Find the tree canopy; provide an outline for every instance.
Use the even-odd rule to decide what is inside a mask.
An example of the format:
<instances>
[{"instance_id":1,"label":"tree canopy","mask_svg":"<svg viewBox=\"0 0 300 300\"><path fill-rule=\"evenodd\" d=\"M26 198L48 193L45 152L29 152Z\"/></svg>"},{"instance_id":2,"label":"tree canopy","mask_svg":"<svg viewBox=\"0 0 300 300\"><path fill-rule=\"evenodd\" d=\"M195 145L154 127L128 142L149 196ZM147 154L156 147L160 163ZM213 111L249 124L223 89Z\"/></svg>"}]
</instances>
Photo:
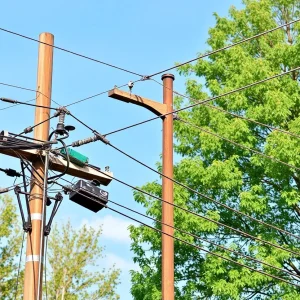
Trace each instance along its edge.
<instances>
[{"instance_id":1,"label":"tree canopy","mask_svg":"<svg viewBox=\"0 0 300 300\"><path fill-rule=\"evenodd\" d=\"M6 299L12 299L17 292L17 279L18 263L17 259L19 254L21 241L20 228L17 224L17 215L15 206L14 206L12 198L8 196L0 197L0 298L5 300ZM19 286L18 293L21 288L19 284ZM22 278L22 274L20 274L20 278Z\"/></svg>"},{"instance_id":2,"label":"tree canopy","mask_svg":"<svg viewBox=\"0 0 300 300\"><path fill-rule=\"evenodd\" d=\"M120 298L115 291L119 281L120 270L113 268L108 271L104 269L99 270L98 262L103 256L103 248L99 246L99 239L101 235L101 229L96 230L91 227L85 226L79 229L74 229L69 222L59 227L56 225L50 235L48 257L49 264L47 286L49 299L57 299L74 300L85 299L96 300L100 299L115 300Z\"/></svg>"},{"instance_id":3,"label":"tree canopy","mask_svg":"<svg viewBox=\"0 0 300 300\"><path fill-rule=\"evenodd\" d=\"M61 223L54 226L49 237L47 252L47 284L44 283L44 296L47 292L47 299L74 300L85 299L96 300L100 299L107 300L116 300L120 298L115 289L119 283L120 270L114 266L108 270L98 267L99 260L105 258L104 249L99 246L101 235L101 228L97 229L87 226L75 228L69 222L65 223ZM19 270L19 262L21 246L21 227L19 226L20 220L12 197L8 196L0 197L0 298L4 300L7 299L22 299L25 253L23 245L23 254ZM17 278L19 278L19 283L17 287ZM18 269L20 272L18 277Z\"/></svg>"},{"instance_id":4,"label":"tree canopy","mask_svg":"<svg viewBox=\"0 0 300 300\"><path fill-rule=\"evenodd\" d=\"M174 177L191 188L235 209L299 236L300 208L299 203L300 171L277 161L281 161L300 168L300 138L272 129L277 128L300 135L300 103L299 70L286 75L234 94L214 100L209 104L227 111L268 125L268 127L230 115L207 105L199 105L179 113L179 117L201 128L196 128L179 121L175 121L176 151L182 158L175 166ZM176 97L177 108L218 95L300 66L300 51L299 23L295 23L253 40L209 56L179 68L179 73L186 78L186 94L189 98ZM300 299L300 289L234 264L175 241L175 265L176 299ZM294 20L300 17L300 0L244 0L242 9L230 8L228 17L222 17L215 13L216 25L209 30L208 46L209 52ZM248 255L299 276L300 272L299 257L287 252L242 236L233 231L175 208L175 226L213 242ZM175 185L174 200L176 204L192 211L248 233L254 236L297 252L300 246L299 239L284 234L213 203L196 193ZM161 238L159 234L144 226L132 227L131 234L135 262L140 266L140 271L132 271L132 294L135 300L161 299ZM283 272L247 259L176 231L175 235L183 239L241 263L277 276L298 284L300 279ZM161 202L135 191L135 200L144 206L149 216L161 219ZM141 188L161 198L161 182L150 182ZM226 140L210 133L218 134ZM256 153L261 151L265 156Z\"/></svg>"}]
</instances>

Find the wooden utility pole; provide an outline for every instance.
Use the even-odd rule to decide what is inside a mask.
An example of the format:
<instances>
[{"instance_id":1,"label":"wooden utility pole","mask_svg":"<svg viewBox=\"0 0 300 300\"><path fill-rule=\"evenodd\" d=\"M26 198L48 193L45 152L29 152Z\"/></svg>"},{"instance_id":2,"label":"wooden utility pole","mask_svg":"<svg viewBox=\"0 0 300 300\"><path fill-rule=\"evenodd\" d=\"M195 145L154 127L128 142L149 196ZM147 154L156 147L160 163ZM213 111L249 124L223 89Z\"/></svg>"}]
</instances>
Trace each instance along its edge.
<instances>
[{"instance_id":1,"label":"wooden utility pole","mask_svg":"<svg viewBox=\"0 0 300 300\"><path fill-rule=\"evenodd\" d=\"M167 203L173 204L173 181L169 179L173 178L173 98L173 82L175 78L173 74L165 74L162 76L163 84L163 104L134 94L115 89L109 91L108 96L112 98L137 105L146 108L158 116L161 116L163 121L163 174L169 178L162 177L162 193L164 202L162 204L162 222L167 225L162 225L162 232L167 234L162 234L162 296L163 300L174 300L174 241L172 237L174 233L174 229L168 226L174 226L174 206Z\"/></svg>"},{"instance_id":2,"label":"wooden utility pole","mask_svg":"<svg viewBox=\"0 0 300 300\"><path fill-rule=\"evenodd\" d=\"M48 151L32 149L28 150L0 149L1 154L23 159L31 162L38 174L33 172L35 176L32 179L30 190L30 213L31 217L32 231L27 234L27 244L23 300L42 300L42 270L44 247L44 231L46 215L45 202L47 195L47 175L48 159L50 163L49 169L60 172L64 172L68 164L68 169L66 174L88 180L97 180L103 185L108 185L113 178L113 173L108 171L100 171L88 166L79 166L71 162L67 163L64 159L58 156L48 155ZM38 58L37 86L36 103L38 105L49 107L51 106L52 72L53 64L53 50L54 36L49 33L41 33L40 40ZM34 128L34 139L48 141L50 122L47 121ZM37 107L35 113L35 124L42 122L50 117L50 110L46 108Z\"/></svg>"},{"instance_id":3,"label":"wooden utility pole","mask_svg":"<svg viewBox=\"0 0 300 300\"><path fill-rule=\"evenodd\" d=\"M43 205L43 197L44 192L43 189L44 181L39 176L35 176L32 180L30 195L30 209L32 224L32 231L27 234L27 245L23 300L38 300L42 299L42 270L44 247L44 235L45 205ZM38 63L37 78L37 85L36 104L51 107L51 101L52 78L53 60L53 47L40 43L39 46ZM34 138L48 141L50 121L48 121L34 128ZM35 124L39 123L49 118L50 114L50 110L46 108L36 107L35 114ZM45 173L45 163L38 158L33 162L33 166L41 176L43 178L48 177ZM41 33L39 39L40 41L53 46L54 40L54 36L49 33Z\"/></svg>"},{"instance_id":4,"label":"wooden utility pole","mask_svg":"<svg viewBox=\"0 0 300 300\"><path fill-rule=\"evenodd\" d=\"M162 226L162 231L168 235L162 233L162 300L174 300L174 240L172 237L174 233L174 229L169 226L174 226L174 206L167 204L169 203L173 203L173 181L163 176L162 181L162 197L166 202L162 202L162 223L167 224ZM166 106L168 115L167 114L163 120L163 153L162 158L163 174L173 180L173 101L173 87L174 75L170 74L165 74L162 76L163 84L163 102Z\"/></svg>"}]
</instances>

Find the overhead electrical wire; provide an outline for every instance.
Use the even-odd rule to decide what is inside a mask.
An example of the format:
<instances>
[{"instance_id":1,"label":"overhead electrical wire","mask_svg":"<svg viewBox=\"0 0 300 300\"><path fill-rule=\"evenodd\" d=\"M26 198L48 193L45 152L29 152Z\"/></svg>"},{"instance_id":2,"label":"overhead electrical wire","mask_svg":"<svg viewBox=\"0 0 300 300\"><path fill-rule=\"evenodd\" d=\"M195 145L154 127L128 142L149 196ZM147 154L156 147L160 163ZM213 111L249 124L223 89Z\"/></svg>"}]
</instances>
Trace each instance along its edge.
<instances>
[{"instance_id":1,"label":"overhead electrical wire","mask_svg":"<svg viewBox=\"0 0 300 300\"><path fill-rule=\"evenodd\" d=\"M297 19L297 20L287 23L266 31L240 41L231 45L209 52L194 59L184 63L164 70L153 74L148 76L143 76L139 74L142 78L138 80L137 80L133 82L148 80L154 76L162 73L179 67L183 65L191 62L211 55L233 47L246 42L252 40L269 33L273 31L277 30L285 26L290 25L294 23L299 21L300 19ZM66 105L66 107L69 106L82 102L101 95L106 93L110 91L110 88L109 90L90 96ZM121 88L127 85L128 84L124 84L124 85L117 86L116 88Z\"/></svg>"},{"instance_id":2,"label":"overhead electrical wire","mask_svg":"<svg viewBox=\"0 0 300 300\"><path fill-rule=\"evenodd\" d=\"M40 44L43 44L62 51L79 57L84 58L88 60L102 64L115 69L138 76L143 77L143 75L114 65L99 60L70 50L57 46L44 42L16 32L2 28L0 28L1 31L5 32L36 42Z\"/></svg>"},{"instance_id":3,"label":"overhead electrical wire","mask_svg":"<svg viewBox=\"0 0 300 300\"><path fill-rule=\"evenodd\" d=\"M21 104L15 104L13 105L7 106L3 108L0 109L0 111L9 109L10 108L16 107L17 106ZM27 101L24 102L27 103L28 103L33 101L37 99L36 98L32 98L34 99L31 99Z\"/></svg>"},{"instance_id":4,"label":"overhead electrical wire","mask_svg":"<svg viewBox=\"0 0 300 300\"><path fill-rule=\"evenodd\" d=\"M168 113L162 114L158 116L130 125L104 134L104 136L106 136L137 126L141 125L154 120L162 118L168 115L177 113L184 110L192 108L199 105L203 105L204 104L229 95L236 93L266 82L283 76L300 69L300 67L298 67L272 76L252 83L232 90L216 96L210 97L204 100L189 105L182 108L180 108Z\"/></svg>"},{"instance_id":5,"label":"overhead electrical wire","mask_svg":"<svg viewBox=\"0 0 300 300\"><path fill-rule=\"evenodd\" d=\"M273 156L268 155L262 152L258 151L254 149L243 145L216 133L203 128L184 119L178 116L177 119L179 121L185 124L195 128L198 129L198 130L226 141L238 147L249 151L253 153L257 154L261 156L269 159L273 161L284 165L290 168L292 168L296 170L300 170L300 168L285 162L278 159Z\"/></svg>"},{"instance_id":6,"label":"overhead electrical wire","mask_svg":"<svg viewBox=\"0 0 300 300\"><path fill-rule=\"evenodd\" d=\"M23 86L14 85L6 83L0 82L0 85L2 85L15 88L18 89L27 90L25 91L39 92L33 89L22 87Z\"/></svg>"},{"instance_id":7,"label":"overhead electrical wire","mask_svg":"<svg viewBox=\"0 0 300 300\"><path fill-rule=\"evenodd\" d=\"M42 108L46 108L52 110L56 110L58 109L53 107L41 105L36 104L32 104L28 102L24 102L20 101L7 98L1 97L0 99L1 101L10 103L19 104L35 107Z\"/></svg>"},{"instance_id":8,"label":"overhead electrical wire","mask_svg":"<svg viewBox=\"0 0 300 300\"><path fill-rule=\"evenodd\" d=\"M107 207L108 209L125 217L139 223L144 226L157 232L168 236L180 242L195 248L213 256L217 257L221 259L237 265L248 269L254 272L256 272L272 278L286 283L292 285L296 287L300 287L300 285L297 284L284 279L283 278L272 275L261 270L258 270L254 268L238 262L232 259L221 255L203 248L203 247L198 246L172 235L162 231L162 230L158 229L147 224L134 218L123 213L110 207Z\"/></svg>"},{"instance_id":9,"label":"overhead electrical wire","mask_svg":"<svg viewBox=\"0 0 300 300\"><path fill-rule=\"evenodd\" d=\"M22 187L23 185L23 183L21 182L19 183L15 183L14 185L4 188L0 188L0 194L6 193L11 191L17 186L18 186Z\"/></svg>"},{"instance_id":10,"label":"overhead electrical wire","mask_svg":"<svg viewBox=\"0 0 300 300\"><path fill-rule=\"evenodd\" d=\"M171 203L161 198L129 184L102 171L98 169L97 170L97 171L124 185L155 199L179 209L189 214L191 214L195 216L218 225L230 229L230 230L238 233L243 236L247 237L265 244L267 244L274 247L290 253L295 255L299 255L299 253L281 246L252 235L241 230L234 228L233 227L220 222L205 216L203 216L187 209L174 203ZM272 225L256 219L241 212L241 214L254 219L254 220L267 226L277 230L283 232L288 235L290 235L299 239L299 237L298 236L277 227ZM62 180L68 181L66 179L62 178Z\"/></svg>"},{"instance_id":11,"label":"overhead electrical wire","mask_svg":"<svg viewBox=\"0 0 300 300\"><path fill-rule=\"evenodd\" d=\"M109 202L114 204L115 205L132 212L141 216L149 219L160 224L168 227L201 241L208 243L221 249L241 256L245 258L266 266L271 268L285 273L299 278L299 279L297 279L299 282L300 276L300 275L295 274L287 270L285 270L268 263L255 258L248 255L246 255L240 252L226 247L216 243L208 240L197 235L181 229L177 227L173 226L161 221L132 209L119 203L109 200Z\"/></svg>"},{"instance_id":12,"label":"overhead electrical wire","mask_svg":"<svg viewBox=\"0 0 300 300\"><path fill-rule=\"evenodd\" d=\"M300 287L300 286L296 284L282 278L265 272L261 270L259 270L238 262L232 259L210 251L186 241L182 239L162 231L162 230L158 229L140 221L123 213L116 210L106 205L105 207L123 216L141 224L160 233L168 236L183 243L193 247L217 257L227 261L238 265L249 269L252 271L260 273L266 276L271 277L274 279L290 284L294 286ZM57 184L68 190L75 191L75 190L70 187L66 187L58 182L55 184ZM90 199L90 200L94 200L86 195L85 194L84 196ZM78 194L83 195L80 192L76 191ZM294 273L293 276L298 277ZM68 181L62 178L64 180L68 182ZM279 270L282 271L284 270Z\"/></svg>"},{"instance_id":13,"label":"overhead electrical wire","mask_svg":"<svg viewBox=\"0 0 300 300\"><path fill-rule=\"evenodd\" d=\"M15 138L14 137L6 136L2 136L3 138L0 142L0 149L9 149L7 150L16 149L20 150L33 149L40 149L44 147L47 142L43 143L35 143L19 140L15 140Z\"/></svg>"},{"instance_id":14,"label":"overhead electrical wire","mask_svg":"<svg viewBox=\"0 0 300 300\"><path fill-rule=\"evenodd\" d=\"M300 19L295 21L294 21L280 26L259 34L257 35L239 42L206 54L204 57L210 55L237 45L250 40L258 37L288 25L299 21ZM98 62L123 71L128 72L135 75L143 77L142 75L111 65L90 58L59 47L55 46L52 47L59 49L63 51L66 51L72 54L80 56L88 59L93 60ZM162 71L151 75L146 77L151 77L172 69L177 68L180 66L191 62L202 58L202 57L198 57L190 61ZM300 67L278 75L272 76L272 77L259 82L261 83L266 81L286 74L299 69ZM0 28L0 30L2 30L22 37L25 38L38 42L40 42L40 41L21 35L17 33L13 32ZM211 101L220 97L221 96L226 96L229 94L227 93L223 94L212 98L215 98L206 100L206 102ZM141 222L140 221L125 215L119 212L108 207L108 208L133 220L137 222ZM167 234L163 232L146 224L140 223L143 225L151 228L162 233L163 234ZM201 249L201 247L197 247L200 250L204 251L213 255L217 255L216 254L204 249ZM186 109L187 109L192 107L196 105L189 106L182 109L172 112L173 113ZM244 265L244 267L249 268L254 271L259 272L263 274L264 273L260 271ZM295 286L299 286L285 280L283 280L284 282L291 284ZM257 82L247 86L247 88L255 85L258 84ZM153 118L153 120L159 118L169 114L164 114L166 115L159 116L155 118ZM241 91L241 89L245 89L245 87L244 87L234 91ZM181 242L190 244L190 243L184 241L179 239ZM275 275L274 279L282 280L282 279L278 278ZM178 240L178 238L177 238L170 235L169 236ZM199 103L195 105L204 104L202 100L202 103ZM228 258L224 257L222 257L223 259L228 260ZM51 45L41 42L44 44L51 46L53 45ZM86 100L88 99L82 99L84 100L80 100L80 102ZM265 274L266 276L270 276L270 274ZM196 246L192 244L191 245L191 246L196 247ZM287 249L283 248L283 250L287 251ZM233 263L238 263L236 262L232 260ZM105 135L112 134L113 133L109 133ZM76 103L74 103L69 104L72 105ZM104 92L103 93L103 94L107 92L108 91ZM97 96L96 94L95 96L91 96L93 97ZM126 129L131 127L131 126L126 128ZM161 174L159 174L163 176L165 175ZM156 220L154 220L158 222L160 221ZM23 103L21 104L25 104L27 103ZM117 150L116 148L112 146L114 148ZM300 237L294 236L298 238ZM90 99L91 97L87 98ZM245 216L249 217L248 215ZM275 229L278 230L279 228ZM220 257L219 255L216 256ZM123 154L125 154L124 151ZM152 194L151 197L153 197ZM295 276L294 273L293 276Z\"/></svg>"},{"instance_id":15,"label":"overhead electrical wire","mask_svg":"<svg viewBox=\"0 0 300 300\"><path fill-rule=\"evenodd\" d=\"M224 246L217 244L213 242L200 237L200 236L193 234L174 226L165 223L149 216L144 214L125 206L111 200L108 201L113 204L135 213L151 220L174 229L178 231L188 235L195 238L211 244L217 247L229 252L234 253L243 257L254 261L261 264L265 265L269 267L296 277L300 277L300 276L295 274L291 272L280 268L262 261L252 257L244 254L238 251L224 247ZM71 184L73 183L63 178L61 179Z\"/></svg>"},{"instance_id":16,"label":"overhead electrical wire","mask_svg":"<svg viewBox=\"0 0 300 300\"><path fill-rule=\"evenodd\" d=\"M27 139L31 140L35 142L43 142L44 144L45 140L43 140L27 136L24 136L22 133L18 134L13 133L9 132L8 133L8 134L15 138L18 137L22 138L27 140ZM42 121L41 123L43 123ZM41 125L40 123L39 125Z\"/></svg>"},{"instance_id":17,"label":"overhead electrical wire","mask_svg":"<svg viewBox=\"0 0 300 300\"><path fill-rule=\"evenodd\" d=\"M36 99L41 95L49 99L59 106L61 106L60 104L51 98L50 98L41 92L37 90L32 89L23 87L22 86L14 85L6 83L0 82L0 85L2 85L14 88L23 90L30 91L38 93L38 96L35 98L31 100L26 101L26 103L30 102ZM3 110L14 107L20 104L16 104L0 109L1 110Z\"/></svg>"},{"instance_id":18,"label":"overhead electrical wire","mask_svg":"<svg viewBox=\"0 0 300 300\"><path fill-rule=\"evenodd\" d=\"M211 51L192 59L187 61L183 63L178 64L174 66L163 70L152 74L146 77L150 78L163 73L167 72L171 70L176 69L182 66L198 60L218 53L236 46L244 43L258 38L265 35L282 28L286 26L288 26L300 21L300 19L296 19L296 20L283 24L263 32L257 34L248 38L243 39L237 42L218 49L216 50Z\"/></svg>"},{"instance_id":19,"label":"overhead electrical wire","mask_svg":"<svg viewBox=\"0 0 300 300\"><path fill-rule=\"evenodd\" d=\"M92 95L76 101L68 104L64 107L68 107L82 102L99 96L107 93L113 89L109 89L107 90L106 90L102 92ZM118 88L118 89L123 87L128 86L128 83L125 83L125 84L117 86L114 86L114 88ZM144 78L143 78L141 79L140 79L133 81L134 84L141 81L148 80Z\"/></svg>"},{"instance_id":20,"label":"overhead electrical wire","mask_svg":"<svg viewBox=\"0 0 300 300\"><path fill-rule=\"evenodd\" d=\"M93 98L97 97L104 94L108 93L111 89L107 89L109 90L106 90L102 92L87 97L76 101L68 104L64 107L67 107L80 103L84 101L89 100ZM127 83L122 85L117 87L117 88L121 88L127 86Z\"/></svg>"},{"instance_id":21,"label":"overhead electrical wire","mask_svg":"<svg viewBox=\"0 0 300 300\"><path fill-rule=\"evenodd\" d=\"M298 239L300 238L298 236L272 225L265 222L257 219L246 214L240 211L234 209L226 205L211 198L192 189L192 191L200 195L201 196L206 198L212 201L216 204L220 205L235 212L253 220L259 223L272 228L279 231L292 236ZM162 176L164 176L163 174L152 168L146 165L141 162L130 156L126 153L114 146L109 143L110 146L134 160L142 164L151 170L157 173ZM88 126L83 122L77 118L75 116L75 119L85 126L87 126L87 128L93 132L96 132L92 128ZM190 188L174 180L173 181L176 183L184 187L185 188L190 189ZM172 180L173 179L169 178L170 179ZM152 196L154 195L149 195Z\"/></svg>"},{"instance_id":22,"label":"overhead electrical wire","mask_svg":"<svg viewBox=\"0 0 300 300\"><path fill-rule=\"evenodd\" d=\"M27 138L29 137L25 136L25 137L21 135L26 134L33 131L33 129L39 126L44 123L49 121L54 118L57 117L55 114L52 116L51 116L48 118L32 126L30 126L24 129L21 133L17 134L13 134L14 136L14 138L21 137ZM40 140L33 138L28 138L32 140L45 143L45 141Z\"/></svg>"},{"instance_id":23,"label":"overhead electrical wire","mask_svg":"<svg viewBox=\"0 0 300 300\"><path fill-rule=\"evenodd\" d=\"M283 233L291 236L299 240L300 240L299 236L289 232L274 225L265 222L233 208L206 195L197 191L194 189L174 179L167 176L137 159L112 144L108 141L105 143L119 152L124 155L145 167L159 175L168 179L172 181L178 185L204 198L214 203L215 204L223 207L234 212L235 213L241 215L250 219L262 225L267 226L275 230L279 231ZM83 122L81 120L81 123L94 133L98 131L94 130ZM116 180L116 178L111 176L112 180ZM98 170L100 172L104 174L103 172ZM167 203L171 205L168 201ZM108 176L110 175L105 174Z\"/></svg>"},{"instance_id":24,"label":"overhead electrical wire","mask_svg":"<svg viewBox=\"0 0 300 300\"><path fill-rule=\"evenodd\" d=\"M209 108L213 109L240 119L246 120L246 121L254 123L260 126L265 127L271 130L280 132L300 139L300 135L297 134L292 132L275 127L246 117L223 109L219 107L205 103L203 105ZM195 101L199 101L201 100L186 95L178 92L172 89L173 93L181 97L191 100ZM171 90L171 89L154 79L151 79L151 80L167 89Z\"/></svg>"}]
</instances>

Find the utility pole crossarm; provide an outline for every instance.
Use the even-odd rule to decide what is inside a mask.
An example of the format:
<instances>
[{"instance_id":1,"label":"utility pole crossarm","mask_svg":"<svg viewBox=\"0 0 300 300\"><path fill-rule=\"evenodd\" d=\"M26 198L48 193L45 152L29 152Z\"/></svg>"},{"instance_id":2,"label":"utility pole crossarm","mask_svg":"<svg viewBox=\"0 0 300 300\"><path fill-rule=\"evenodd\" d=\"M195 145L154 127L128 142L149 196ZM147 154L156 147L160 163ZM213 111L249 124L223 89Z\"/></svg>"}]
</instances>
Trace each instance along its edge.
<instances>
[{"instance_id":1,"label":"utility pole crossarm","mask_svg":"<svg viewBox=\"0 0 300 300\"><path fill-rule=\"evenodd\" d=\"M116 89L113 89L108 92L108 96L115 99L140 106L141 106L149 110L158 116L163 115L167 113L167 105L162 103L145 98L137 95L126 92L115 88Z\"/></svg>"},{"instance_id":2,"label":"utility pole crossarm","mask_svg":"<svg viewBox=\"0 0 300 300\"><path fill-rule=\"evenodd\" d=\"M70 162L69 167L67 174L73 176L88 180L97 180L103 185L107 186L111 182L113 174L112 172L99 172L93 168L85 166L86 167L81 167L77 165ZM45 158L45 151L39 150L14 150L14 151L6 149L7 150L0 150L0 153L19 158L20 156L25 160L32 162L40 160ZM49 158L50 162L49 169L54 171L63 172L67 165L67 161L59 157L53 156L51 155ZM107 173L107 177L105 174L102 173Z\"/></svg>"}]
</instances>

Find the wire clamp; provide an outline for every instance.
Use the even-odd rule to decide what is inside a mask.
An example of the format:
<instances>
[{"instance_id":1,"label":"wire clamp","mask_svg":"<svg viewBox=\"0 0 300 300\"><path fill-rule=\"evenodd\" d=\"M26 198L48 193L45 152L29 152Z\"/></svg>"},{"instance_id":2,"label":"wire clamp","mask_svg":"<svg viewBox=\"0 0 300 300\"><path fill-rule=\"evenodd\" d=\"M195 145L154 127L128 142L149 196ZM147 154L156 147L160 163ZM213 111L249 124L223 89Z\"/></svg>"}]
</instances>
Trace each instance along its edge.
<instances>
[{"instance_id":1,"label":"wire clamp","mask_svg":"<svg viewBox=\"0 0 300 300\"><path fill-rule=\"evenodd\" d=\"M180 120L180 118L177 113L173 113L173 120Z\"/></svg>"},{"instance_id":2,"label":"wire clamp","mask_svg":"<svg viewBox=\"0 0 300 300\"><path fill-rule=\"evenodd\" d=\"M106 139L105 136L101 135L100 133L95 130L93 132L97 138L97 140L99 140L106 144L110 144L109 140Z\"/></svg>"},{"instance_id":3,"label":"wire clamp","mask_svg":"<svg viewBox=\"0 0 300 300\"><path fill-rule=\"evenodd\" d=\"M54 196L56 197L47 197L47 206L50 206L51 204L51 200L49 199L53 199L55 202L54 206L53 207L52 212L49 219L48 224L45 226L44 231L44 235L47 236L50 234L51 228L52 223L55 215L57 213L58 207L63 199L63 197L61 193L59 192Z\"/></svg>"},{"instance_id":4,"label":"wire clamp","mask_svg":"<svg viewBox=\"0 0 300 300\"><path fill-rule=\"evenodd\" d=\"M16 194L19 207L21 215L23 227L23 230L26 232L30 232L32 231L32 227L30 211L29 203L28 198L27 192L22 192L20 187L17 184L14 189L15 194ZM27 220L26 222L25 218L22 205L21 203L20 194L25 194L26 205L27 211Z\"/></svg>"},{"instance_id":5,"label":"wire clamp","mask_svg":"<svg viewBox=\"0 0 300 300\"><path fill-rule=\"evenodd\" d=\"M150 76L149 75L145 75L141 77L141 81L143 81L150 80Z\"/></svg>"},{"instance_id":6,"label":"wire clamp","mask_svg":"<svg viewBox=\"0 0 300 300\"><path fill-rule=\"evenodd\" d=\"M67 108L63 106L58 108L57 109L55 113L54 112L54 117L56 117L60 115L61 114L66 114L70 115L70 111L66 109Z\"/></svg>"}]
</instances>

